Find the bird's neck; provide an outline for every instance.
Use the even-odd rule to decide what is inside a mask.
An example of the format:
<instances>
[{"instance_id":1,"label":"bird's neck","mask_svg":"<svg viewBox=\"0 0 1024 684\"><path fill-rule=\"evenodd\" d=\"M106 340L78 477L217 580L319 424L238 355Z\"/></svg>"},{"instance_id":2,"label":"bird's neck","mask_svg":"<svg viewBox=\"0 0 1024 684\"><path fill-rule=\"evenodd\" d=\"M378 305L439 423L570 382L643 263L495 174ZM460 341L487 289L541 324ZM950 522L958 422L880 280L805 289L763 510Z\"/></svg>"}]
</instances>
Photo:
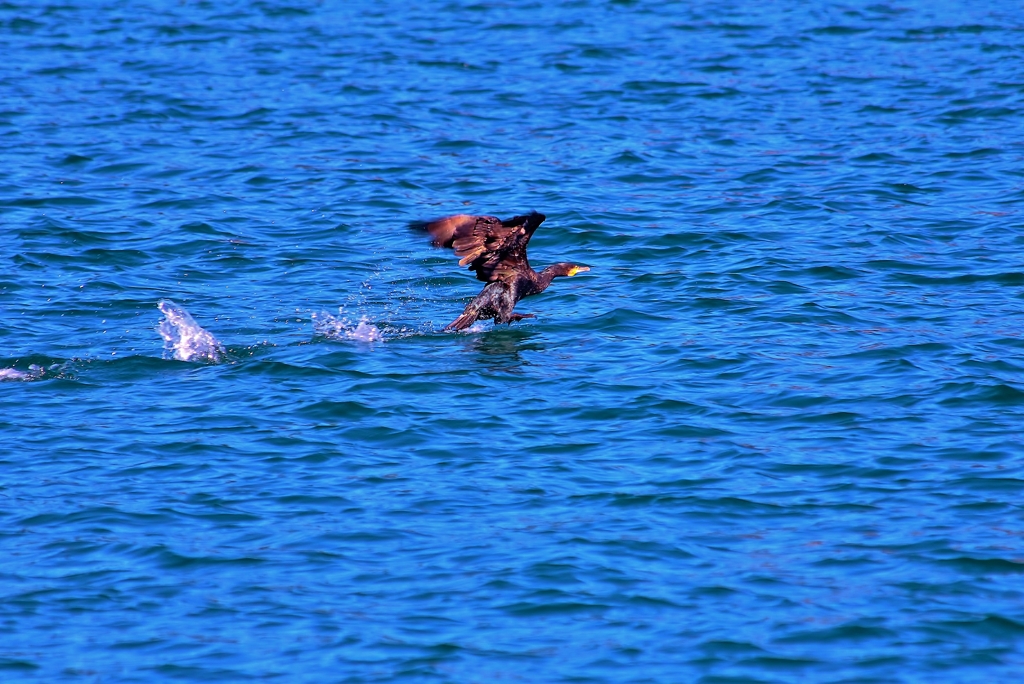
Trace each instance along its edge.
<instances>
[{"instance_id":1,"label":"bird's neck","mask_svg":"<svg viewBox=\"0 0 1024 684\"><path fill-rule=\"evenodd\" d=\"M537 277L536 279L539 290L537 291L541 291L547 288L555 277L565 275L564 270L557 264L546 267L537 273Z\"/></svg>"}]
</instances>

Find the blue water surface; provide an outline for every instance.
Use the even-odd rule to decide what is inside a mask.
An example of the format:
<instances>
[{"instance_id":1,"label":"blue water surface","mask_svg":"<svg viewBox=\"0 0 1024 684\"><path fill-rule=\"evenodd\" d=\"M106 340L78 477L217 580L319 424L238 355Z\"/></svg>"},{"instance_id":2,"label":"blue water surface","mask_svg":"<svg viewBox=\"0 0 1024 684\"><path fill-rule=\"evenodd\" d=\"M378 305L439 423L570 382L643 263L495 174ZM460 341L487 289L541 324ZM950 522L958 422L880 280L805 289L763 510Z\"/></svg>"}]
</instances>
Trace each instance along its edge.
<instances>
[{"instance_id":1,"label":"blue water surface","mask_svg":"<svg viewBox=\"0 0 1024 684\"><path fill-rule=\"evenodd\" d=\"M280 681L285 682L995 682L1024 678L1024 220L1024 10L1018 2L562 2L280 0L34 3L0 2L0 668L2 682ZM406 224L457 212L512 216L532 209L549 217L530 244L534 266L569 260L592 268L518 305L536 319L456 335L442 331L482 285ZM186 361L162 337L160 301L175 301L224 345L224 352Z\"/></svg>"}]
</instances>

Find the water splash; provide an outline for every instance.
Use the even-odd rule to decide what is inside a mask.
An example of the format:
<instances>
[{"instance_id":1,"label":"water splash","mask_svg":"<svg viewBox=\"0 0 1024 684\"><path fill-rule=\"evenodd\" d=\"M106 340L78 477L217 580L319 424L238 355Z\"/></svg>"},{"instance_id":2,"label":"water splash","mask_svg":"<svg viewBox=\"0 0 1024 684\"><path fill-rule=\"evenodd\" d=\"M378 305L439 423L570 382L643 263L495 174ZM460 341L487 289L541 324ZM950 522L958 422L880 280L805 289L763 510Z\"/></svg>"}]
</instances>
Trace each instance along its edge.
<instances>
[{"instance_id":1,"label":"water splash","mask_svg":"<svg viewBox=\"0 0 1024 684\"><path fill-rule=\"evenodd\" d=\"M42 377L44 373L44 369L40 365L32 364L27 371L21 371L15 368L6 368L0 369L0 382L5 381L30 381L38 379Z\"/></svg>"},{"instance_id":2,"label":"water splash","mask_svg":"<svg viewBox=\"0 0 1024 684\"><path fill-rule=\"evenodd\" d=\"M158 307L165 317L160 323L158 330L164 341L165 352L173 352L173 358L182 361L203 361L218 362L224 359L226 352L222 344L208 331L200 326L184 308L169 300L160 300Z\"/></svg>"},{"instance_id":3,"label":"water splash","mask_svg":"<svg viewBox=\"0 0 1024 684\"><path fill-rule=\"evenodd\" d=\"M364 342L371 342L384 341L384 336L381 330L364 316L360 317L359 322L355 323L343 315L343 310L339 308L339 315L336 316L326 312L319 314L313 314L315 333L321 336L331 339L354 340Z\"/></svg>"}]
</instances>

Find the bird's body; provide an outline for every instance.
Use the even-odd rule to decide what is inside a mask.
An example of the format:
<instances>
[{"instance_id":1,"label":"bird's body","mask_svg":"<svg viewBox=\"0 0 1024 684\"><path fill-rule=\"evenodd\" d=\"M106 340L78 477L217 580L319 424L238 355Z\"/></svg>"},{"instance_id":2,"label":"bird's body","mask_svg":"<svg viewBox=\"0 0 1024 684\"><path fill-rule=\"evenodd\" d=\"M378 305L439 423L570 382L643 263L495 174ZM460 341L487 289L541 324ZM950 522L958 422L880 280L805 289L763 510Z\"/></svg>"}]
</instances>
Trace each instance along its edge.
<instances>
[{"instance_id":1,"label":"bird's body","mask_svg":"<svg viewBox=\"0 0 1024 684\"><path fill-rule=\"evenodd\" d=\"M414 224L430 232L435 246L453 248L461 259L459 263L476 272L477 278L487 283L481 292L466 307L462 315L447 326L445 330L461 330L470 326L478 320L494 319L495 323L509 323L533 316L529 314L517 314L512 311L520 299L542 292L548 287L554 277L574 275L590 268L564 262L555 264L537 272L530 267L526 254L526 246L536 229L545 219L544 215L534 212L525 216L518 216L504 221L492 216L455 215L424 224Z\"/></svg>"}]
</instances>

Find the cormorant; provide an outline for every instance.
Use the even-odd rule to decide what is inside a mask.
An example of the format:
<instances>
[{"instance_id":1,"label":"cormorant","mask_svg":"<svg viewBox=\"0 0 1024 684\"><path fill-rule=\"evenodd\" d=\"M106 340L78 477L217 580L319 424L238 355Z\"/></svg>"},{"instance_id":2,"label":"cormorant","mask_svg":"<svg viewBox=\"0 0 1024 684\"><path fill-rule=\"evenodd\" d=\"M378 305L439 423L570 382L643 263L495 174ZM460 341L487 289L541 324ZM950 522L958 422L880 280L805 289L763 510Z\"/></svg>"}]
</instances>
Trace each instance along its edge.
<instances>
[{"instance_id":1,"label":"cormorant","mask_svg":"<svg viewBox=\"0 0 1024 684\"><path fill-rule=\"evenodd\" d=\"M476 272L476 278L488 284L465 308L464 312L444 329L460 331L478 320L494 319L495 323L509 323L535 317L531 314L513 314L513 309L520 299L543 292L557 276L572 276L579 272L590 271L589 267L565 262L556 263L537 272L530 267L526 253L526 246L536 229L547 218L542 214L534 212L528 215L515 217L503 221L493 216L456 215L425 223L411 224L417 228L424 229L432 236L434 246L454 248L456 255L461 257L459 264Z\"/></svg>"}]
</instances>

